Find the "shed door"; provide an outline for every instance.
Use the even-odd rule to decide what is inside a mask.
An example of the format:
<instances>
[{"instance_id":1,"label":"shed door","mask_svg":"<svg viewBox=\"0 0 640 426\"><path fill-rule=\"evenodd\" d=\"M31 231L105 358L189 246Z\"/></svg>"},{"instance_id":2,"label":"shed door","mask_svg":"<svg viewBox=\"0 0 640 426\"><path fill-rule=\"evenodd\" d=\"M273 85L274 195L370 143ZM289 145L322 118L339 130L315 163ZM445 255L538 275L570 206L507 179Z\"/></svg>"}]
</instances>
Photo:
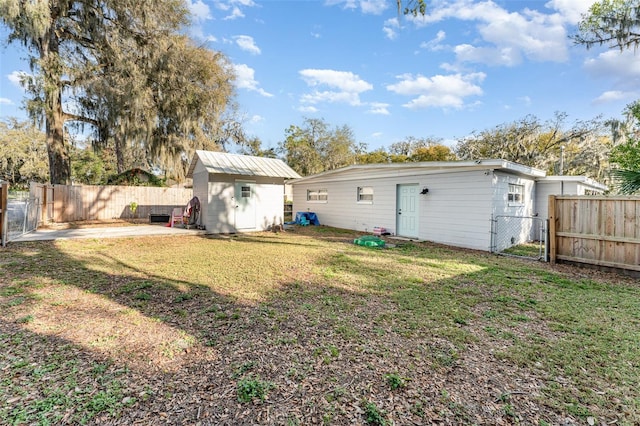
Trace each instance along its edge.
<instances>
[{"instance_id":1,"label":"shed door","mask_svg":"<svg viewBox=\"0 0 640 426\"><path fill-rule=\"evenodd\" d=\"M418 238L418 184L402 184L397 186L397 235L412 238Z\"/></svg>"},{"instance_id":2,"label":"shed door","mask_svg":"<svg viewBox=\"0 0 640 426\"><path fill-rule=\"evenodd\" d=\"M235 182L235 228L239 230L242 229L256 229L256 206L255 183L251 182Z\"/></svg>"}]
</instances>

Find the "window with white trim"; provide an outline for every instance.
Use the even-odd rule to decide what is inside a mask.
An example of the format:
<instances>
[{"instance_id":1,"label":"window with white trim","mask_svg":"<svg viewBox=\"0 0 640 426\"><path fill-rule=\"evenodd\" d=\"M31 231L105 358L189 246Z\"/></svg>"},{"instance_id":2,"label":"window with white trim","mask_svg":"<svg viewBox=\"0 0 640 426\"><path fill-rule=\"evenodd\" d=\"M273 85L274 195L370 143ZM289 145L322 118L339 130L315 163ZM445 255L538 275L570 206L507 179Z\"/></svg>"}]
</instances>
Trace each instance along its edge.
<instances>
[{"instance_id":1,"label":"window with white trim","mask_svg":"<svg viewBox=\"0 0 640 426\"><path fill-rule=\"evenodd\" d=\"M311 190L307 190L307 201L316 202L327 202L328 198L328 193L327 189L315 189Z\"/></svg>"},{"instance_id":2,"label":"window with white trim","mask_svg":"<svg viewBox=\"0 0 640 426\"><path fill-rule=\"evenodd\" d=\"M516 184L509 184L508 193L508 203L514 205L520 205L524 203L524 186Z\"/></svg>"},{"instance_id":3,"label":"window with white trim","mask_svg":"<svg viewBox=\"0 0 640 426\"><path fill-rule=\"evenodd\" d=\"M374 194L373 187L368 186L366 187L358 187L357 190L357 202L370 203L374 202L373 201L373 196Z\"/></svg>"}]
</instances>

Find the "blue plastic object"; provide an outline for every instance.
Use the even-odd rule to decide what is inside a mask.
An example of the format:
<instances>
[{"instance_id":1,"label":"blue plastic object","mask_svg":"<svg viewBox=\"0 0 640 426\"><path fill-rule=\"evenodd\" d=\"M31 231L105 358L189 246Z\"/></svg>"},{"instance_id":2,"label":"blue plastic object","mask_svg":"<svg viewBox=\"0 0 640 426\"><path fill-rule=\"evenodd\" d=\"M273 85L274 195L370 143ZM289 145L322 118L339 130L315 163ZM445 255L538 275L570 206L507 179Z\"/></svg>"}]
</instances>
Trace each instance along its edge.
<instances>
[{"instance_id":1,"label":"blue plastic object","mask_svg":"<svg viewBox=\"0 0 640 426\"><path fill-rule=\"evenodd\" d=\"M317 216L314 212L297 212L296 214L295 223L300 225L301 223L301 218L305 218L309 223L307 224L312 224L317 226L320 225L320 224L319 220ZM307 225L302 225L305 226Z\"/></svg>"}]
</instances>

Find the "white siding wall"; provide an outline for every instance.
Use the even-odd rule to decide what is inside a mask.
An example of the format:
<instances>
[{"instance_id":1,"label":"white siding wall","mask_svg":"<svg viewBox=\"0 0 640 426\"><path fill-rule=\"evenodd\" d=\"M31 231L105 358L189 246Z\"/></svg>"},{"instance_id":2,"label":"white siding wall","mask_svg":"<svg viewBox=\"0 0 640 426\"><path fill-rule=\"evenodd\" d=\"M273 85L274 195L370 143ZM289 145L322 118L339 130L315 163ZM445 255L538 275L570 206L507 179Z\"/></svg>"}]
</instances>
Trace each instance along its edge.
<instances>
[{"instance_id":1,"label":"white siding wall","mask_svg":"<svg viewBox=\"0 0 640 426\"><path fill-rule=\"evenodd\" d=\"M495 220L494 225L495 238L493 243L495 251L501 251L509 247L541 238L536 234L539 229L539 220L530 218L535 214L534 207L536 200L536 182L532 179L517 176L501 172L495 170L494 175L493 215ZM523 189L523 199L521 203L508 202L509 184L521 185Z\"/></svg>"},{"instance_id":2,"label":"white siding wall","mask_svg":"<svg viewBox=\"0 0 640 426\"><path fill-rule=\"evenodd\" d=\"M536 185L536 198L534 210L541 217L547 219L548 217L548 199L550 195L555 195L560 193L561 182L557 181L548 181L550 182L539 181Z\"/></svg>"},{"instance_id":3,"label":"white siding wall","mask_svg":"<svg viewBox=\"0 0 640 426\"><path fill-rule=\"evenodd\" d=\"M202 216L207 230L212 233L232 233L237 232L235 225L235 181L250 182L255 182L254 191L257 205L256 228L252 229L245 229L241 231L257 231L266 229L274 223L283 224L284 184L284 178L271 178L210 174L208 185L208 193L206 198L207 204L206 216ZM194 194L196 184L194 179Z\"/></svg>"},{"instance_id":4,"label":"white siding wall","mask_svg":"<svg viewBox=\"0 0 640 426\"><path fill-rule=\"evenodd\" d=\"M256 223L257 227L256 230L264 230L268 229L274 224L280 225L284 223L284 179L256 179L256 195L258 199L257 218Z\"/></svg>"},{"instance_id":5,"label":"white siding wall","mask_svg":"<svg viewBox=\"0 0 640 426\"><path fill-rule=\"evenodd\" d=\"M208 229L206 219L207 215L208 199L207 187L208 179L208 173L199 160L196 166L193 175L193 195L199 199L201 207L199 222L200 224L205 226L205 229Z\"/></svg>"},{"instance_id":6,"label":"white siding wall","mask_svg":"<svg viewBox=\"0 0 640 426\"><path fill-rule=\"evenodd\" d=\"M493 197L494 215L531 216L534 214L534 206L536 199L536 182L532 179L517 176L497 171L493 171L494 190ZM521 205L517 205L513 203L509 203L508 198L509 184L523 185L524 189L524 199Z\"/></svg>"},{"instance_id":7,"label":"white siding wall","mask_svg":"<svg viewBox=\"0 0 640 426\"><path fill-rule=\"evenodd\" d=\"M490 238L492 187L492 175L486 175L484 171L469 171L464 172L429 174L419 174L409 177L390 176L376 179L368 179L364 176L355 176L352 180L328 181L322 183L302 182L294 185L294 213L301 211L311 211L317 213L320 222L324 225L369 232L376 226L386 227L391 233L396 233L396 189L398 184L418 184L420 189L427 187L430 191L424 195L419 195L419 239L474 249L489 250ZM357 203L357 190L358 186L371 186L374 190L374 199L372 204ZM328 202L307 202L307 193L308 189L328 189Z\"/></svg>"},{"instance_id":8,"label":"white siding wall","mask_svg":"<svg viewBox=\"0 0 640 426\"><path fill-rule=\"evenodd\" d=\"M208 190L208 209L206 219L206 230L212 233L231 233L235 232L233 211L234 213L234 181L227 176L217 175L209 175ZM210 180L215 179L215 181Z\"/></svg>"},{"instance_id":9,"label":"white siding wall","mask_svg":"<svg viewBox=\"0 0 640 426\"><path fill-rule=\"evenodd\" d=\"M548 219L548 200L550 195L585 195L585 188L581 183L573 181L550 181L538 181L536 184L536 195L535 212L537 212L539 216L545 219Z\"/></svg>"}]
</instances>

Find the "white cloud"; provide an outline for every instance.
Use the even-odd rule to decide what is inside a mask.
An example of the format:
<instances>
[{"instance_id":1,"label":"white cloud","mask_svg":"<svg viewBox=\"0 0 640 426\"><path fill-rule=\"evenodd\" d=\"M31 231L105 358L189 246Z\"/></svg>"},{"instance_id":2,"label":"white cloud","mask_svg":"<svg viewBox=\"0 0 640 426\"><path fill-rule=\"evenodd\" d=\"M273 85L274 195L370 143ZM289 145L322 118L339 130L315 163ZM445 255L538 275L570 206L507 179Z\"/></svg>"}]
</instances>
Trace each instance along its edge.
<instances>
[{"instance_id":1,"label":"white cloud","mask_svg":"<svg viewBox=\"0 0 640 426\"><path fill-rule=\"evenodd\" d=\"M238 4L245 7L252 7L256 6L256 3L252 0L231 0L230 3L234 4Z\"/></svg>"},{"instance_id":2,"label":"white cloud","mask_svg":"<svg viewBox=\"0 0 640 426\"><path fill-rule=\"evenodd\" d=\"M383 32L385 33L385 37L391 40L393 40L397 38L397 33L396 29L400 29L399 20L396 18L393 18L386 20L383 27Z\"/></svg>"},{"instance_id":3,"label":"white cloud","mask_svg":"<svg viewBox=\"0 0 640 426\"><path fill-rule=\"evenodd\" d=\"M302 106L298 108L299 111L305 113L317 113L318 111L318 109L316 107L309 105L305 106Z\"/></svg>"},{"instance_id":4,"label":"white cloud","mask_svg":"<svg viewBox=\"0 0 640 426\"><path fill-rule=\"evenodd\" d=\"M233 67L236 75L236 79L235 84L240 89L245 89L251 91L256 91L261 95L265 97L273 97L272 94L267 92L259 86L259 82L254 78L255 71L251 68L245 64L234 64Z\"/></svg>"},{"instance_id":5,"label":"white cloud","mask_svg":"<svg viewBox=\"0 0 640 426\"><path fill-rule=\"evenodd\" d=\"M560 15L564 17L567 22L571 24L576 24L581 20L582 14L588 13L588 10L595 0L588 1L582 0L552 0L544 5L548 8L553 9L558 11Z\"/></svg>"},{"instance_id":6,"label":"white cloud","mask_svg":"<svg viewBox=\"0 0 640 426\"><path fill-rule=\"evenodd\" d=\"M215 2L215 6L218 10L227 11L231 9L231 7L229 4L221 2Z\"/></svg>"},{"instance_id":7,"label":"white cloud","mask_svg":"<svg viewBox=\"0 0 640 426\"><path fill-rule=\"evenodd\" d=\"M254 124L255 124L266 121L265 120L265 118L259 115L254 115L249 119L249 123Z\"/></svg>"},{"instance_id":8,"label":"white cloud","mask_svg":"<svg viewBox=\"0 0 640 426\"><path fill-rule=\"evenodd\" d=\"M606 91L592 101L593 104L601 104L626 100L630 100L637 99L637 93L624 91Z\"/></svg>"},{"instance_id":9,"label":"white cloud","mask_svg":"<svg viewBox=\"0 0 640 426\"><path fill-rule=\"evenodd\" d=\"M326 0L325 3L327 6L331 6L335 5L342 4L344 9L355 9L360 8L362 13L369 14L379 15L386 10L389 6L390 2L387 0Z\"/></svg>"},{"instance_id":10,"label":"white cloud","mask_svg":"<svg viewBox=\"0 0 640 426\"><path fill-rule=\"evenodd\" d=\"M0 105L14 105L13 101L7 98L0 98Z\"/></svg>"},{"instance_id":11,"label":"white cloud","mask_svg":"<svg viewBox=\"0 0 640 426\"><path fill-rule=\"evenodd\" d=\"M357 75L350 72L325 69L306 69L300 71L300 74L308 85L312 86L325 85L337 88L344 91L359 93L370 90L374 87L371 84L363 80Z\"/></svg>"},{"instance_id":12,"label":"white cloud","mask_svg":"<svg viewBox=\"0 0 640 426\"><path fill-rule=\"evenodd\" d=\"M437 33L435 38L427 42L422 42L420 45L421 48L426 49L432 51L438 51L444 49L444 46L440 43L446 39L446 33L441 30Z\"/></svg>"},{"instance_id":13,"label":"white cloud","mask_svg":"<svg viewBox=\"0 0 640 426\"><path fill-rule=\"evenodd\" d=\"M477 1L471 0L458 0L454 2L434 2L430 12L426 17L412 20L418 25L424 25L450 19L476 22L480 38L474 45L465 44L457 47L455 51L460 62L475 62L511 66L520 63L523 57L533 61L547 61L562 62L568 60L568 39L565 25L568 18L560 13L542 13L526 8L518 12L510 12L490 0ZM564 5L564 13L569 13L569 0L557 0L558 6Z\"/></svg>"},{"instance_id":14,"label":"white cloud","mask_svg":"<svg viewBox=\"0 0 640 426\"><path fill-rule=\"evenodd\" d=\"M234 37L236 44L243 50L247 51L252 54L257 55L261 54L261 50L255 43L253 37L245 35L239 35Z\"/></svg>"},{"instance_id":15,"label":"white cloud","mask_svg":"<svg viewBox=\"0 0 640 426\"><path fill-rule=\"evenodd\" d=\"M510 47L497 48L491 47L477 47L467 44L455 46L454 51L459 62L466 62L483 63L489 65L495 65L514 66L520 63L522 59L521 53L518 49L514 49Z\"/></svg>"},{"instance_id":16,"label":"white cloud","mask_svg":"<svg viewBox=\"0 0 640 426\"><path fill-rule=\"evenodd\" d=\"M195 19L195 20L199 21L211 19L211 16L209 6L201 0L191 1L192 0L187 0L186 3L189 10Z\"/></svg>"},{"instance_id":17,"label":"white cloud","mask_svg":"<svg viewBox=\"0 0 640 426\"><path fill-rule=\"evenodd\" d=\"M483 94L482 88L475 83L482 83L486 76L484 73L437 75L431 77L427 77L420 75L414 76L410 74L405 74L397 77L400 81L395 84L389 84L386 89L401 95L411 96L415 96L412 100L402 106L412 109L418 109L431 107L454 108L460 109L465 106L465 98L472 96L479 96Z\"/></svg>"},{"instance_id":18,"label":"white cloud","mask_svg":"<svg viewBox=\"0 0 640 426\"><path fill-rule=\"evenodd\" d=\"M238 7L233 7L231 13L223 18L223 20L233 20L238 19L246 17L245 16L241 9Z\"/></svg>"},{"instance_id":19,"label":"white cloud","mask_svg":"<svg viewBox=\"0 0 640 426\"><path fill-rule=\"evenodd\" d=\"M370 14L379 15L387 9L390 3L388 0L361 0L360 5L362 12L366 14Z\"/></svg>"},{"instance_id":20,"label":"white cloud","mask_svg":"<svg viewBox=\"0 0 640 426\"><path fill-rule=\"evenodd\" d=\"M227 1L214 1L215 8L221 11L228 13L222 20L232 20L246 17L242 9L258 6L253 0L229 0Z\"/></svg>"},{"instance_id":21,"label":"white cloud","mask_svg":"<svg viewBox=\"0 0 640 426\"><path fill-rule=\"evenodd\" d=\"M21 84L21 79L27 76L29 76L29 74L23 71L14 71L7 75L7 79L14 85L19 88L24 88Z\"/></svg>"},{"instance_id":22,"label":"white cloud","mask_svg":"<svg viewBox=\"0 0 640 426\"><path fill-rule=\"evenodd\" d=\"M368 113L380 115L390 115L388 108L390 105L386 103L373 102L369 104L370 109L369 107Z\"/></svg>"},{"instance_id":23,"label":"white cloud","mask_svg":"<svg viewBox=\"0 0 640 426\"><path fill-rule=\"evenodd\" d=\"M624 51L614 50L605 51L594 58L587 59L584 63L584 68L591 76L599 78L609 78L615 80L616 84L622 88L633 89L637 88L640 81L640 62L637 58L633 49Z\"/></svg>"},{"instance_id":24,"label":"white cloud","mask_svg":"<svg viewBox=\"0 0 640 426\"><path fill-rule=\"evenodd\" d=\"M524 97L519 97L518 100L524 104L526 106L531 106L532 102L531 98L528 96L522 96Z\"/></svg>"},{"instance_id":25,"label":"white cloud","mask_svg":"<svg viewBox=\"0 0 640 426\"><path fill-rule=\"evenodd\" d=\"M325 69L306 69L299 72L303 80L311 87L327 86L331 89L336 89L338 90L315 91L312 93L303 95L300 100L306 104L315 104L324 102L333 103L346 103L354 106L361 105L359 94L373 89L372 85L351 72L340 71Z\"/></svg>"}]
</instances>

